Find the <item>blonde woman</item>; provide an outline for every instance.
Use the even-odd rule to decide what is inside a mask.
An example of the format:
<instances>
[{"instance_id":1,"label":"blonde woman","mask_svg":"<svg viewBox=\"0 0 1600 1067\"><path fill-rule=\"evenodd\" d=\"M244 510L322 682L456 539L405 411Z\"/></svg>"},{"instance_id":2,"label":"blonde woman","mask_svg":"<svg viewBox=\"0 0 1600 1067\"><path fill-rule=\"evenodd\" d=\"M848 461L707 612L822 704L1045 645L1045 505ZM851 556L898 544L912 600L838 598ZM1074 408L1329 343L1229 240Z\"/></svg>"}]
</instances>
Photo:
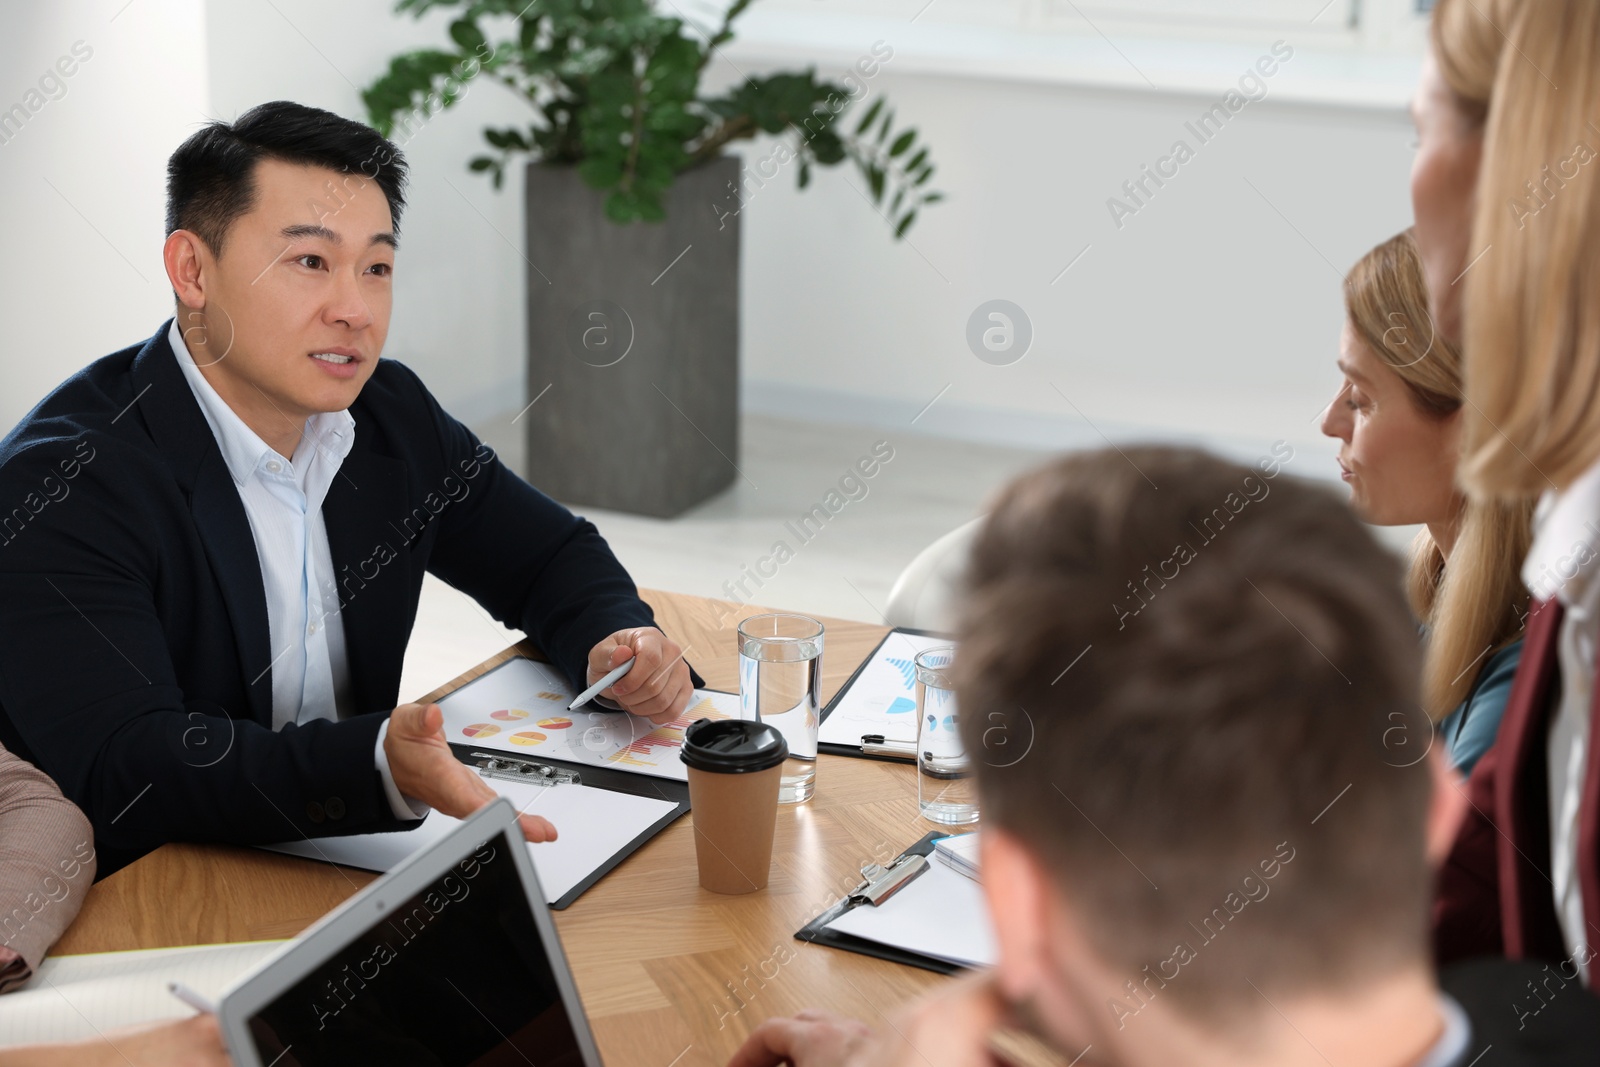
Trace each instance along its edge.
<instances>
[{"instance_id":1,"label":"blonde woman","mask_svg":"<svg viewBox=\"0 0 1600 1067\"><path fill-rule=\"evenodd\" d=\"M1365 521L1377 525L1426 525L1414 543L1407 590L1414 611L1430 630L1422 689L1425 709L1438 722L1453 765L1465 775L1494 741L1519 660L1528 596L1517 572L1530 543L1530 502L1469 501L1456 486L1462 416L1461 356L1457 347L1432 326L1421 263L1410 230L1369 251L1346 276L1344 290L1347 317L1340 344L1341 388L1324 414L1322 431L1342 443L1338 461L1354 508Z\"/></svg>"},{"instance_id":2,"label":"blonde woman","mask_svg":"<svg viewBox=\"0 0 1600 1067\"><path fill-rule=\"evenodd\" d=\"M1515 500L1539 495L1533 545L1521 573L1534 598L1522 658L1495 747L1479 762L1469 783L1473 806L1439 882L1435 944L1443 960L1489 952L1554 961L1566 979L1592 984L1600 925L1600 762L1592 754L1596 643L1600 636L1600 250L1600 0L1440 0L1433 17L1430 51L1412 107L1420 141L1412 178L1416 236L1440 327L1461 342L1465 360L1462 478L1474 498Z\"/></svg>"}]
</instances>

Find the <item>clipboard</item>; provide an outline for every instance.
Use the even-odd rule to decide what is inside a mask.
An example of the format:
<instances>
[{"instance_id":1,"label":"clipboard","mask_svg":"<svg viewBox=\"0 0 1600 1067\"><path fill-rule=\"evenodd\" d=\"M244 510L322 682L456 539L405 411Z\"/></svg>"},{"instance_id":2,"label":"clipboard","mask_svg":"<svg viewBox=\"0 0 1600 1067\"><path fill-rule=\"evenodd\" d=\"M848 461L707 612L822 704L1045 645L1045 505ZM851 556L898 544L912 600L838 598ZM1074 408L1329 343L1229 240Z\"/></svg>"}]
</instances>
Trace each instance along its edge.
<instances>
[{"instance_id":1,"label":"clipboard","mask_svg":"<svg viewBox=\"0 0 1600 1067\"><path fill-rule=\"evenodd\" d=\"M952 962L827 928L833 922L846 912L861 906L875 906L856 902L847 895L793 935L798 940L853 952L946 975L959 975L970 968ZM910 856L921 856L931 862L935 841L948 835L948 831L938 830L929 833L909 847L896 859L896 863Z\"/></svg>"},{"instance_id":2,"label":"clipboard","mask_svg":"<svg viewBox=\"0 0 1600 1067\"><path fill-rule=\"evenodd\" d=\"M586 891L633 853L691 809L687 784L606 768L598 768L545 757L535 760L524 760L502 753L484 753L471 747L450 743L451 750L459 760L472 766L480 766L487 756L503 765L531 764L536 767L548 766L558 773L571 774L580 784L612 792L667 801L674 807L625 844L558 899L550 905L553 910L565 910Z\"/></svg>"},{"instance_id":3,"label":"clipboard","mask_svg":"<svg viewBox=\"0 0 1600 1067\"><path fill-rule=\"evenodd\" d=\"M492 760L498 767L484 777L560 789L572 782L585 788L652 800L671 805L629 839L607 843L599 850L612 849L598 865L590 867L549 905L555 910L563 910L639 848L690 810L688 782L566 760L544 754L524 756L451 740L448 744L455 758L484 774L484 764ZM396 846L407 832L421 832L417 830L365 835L336 836L258 846L268 850L383 872L410 852ZM423 847L442 831L431 826L411 849Z\"/></svg>"},{"instance_id":4,"label":"clipboard","mask_svg":"<svg viewBox=\"0 0 1600 1067\"><path fill-rule=\"evenodd\" d=\"M449 741L449 746L459 761L478 768L490 759L508 769L520 766L549 769L549 775L528 775L528 779L536 782L569 776L584 786L671 803L673 808L616 851L551 906L555 910L562 910L569 906L583 893L665 828L690 811L689 792L687 782L569 760L541 753L524 757L502 751L485 751L482 745ZM516 773L492 775L515 780ZM495 671L515 661L509 660ZM466 689L470 682L455 692Z\"/></svg>"},{"instance_id":5,"label":"clipboard","mask_svg":"<svg viewBox=\"0 0 1600 1067\"><path fill-rule=\"evenodd\" d=\"M933 631L907 627L893 627L860 663L823 709L819 721L819 730L855 686L868 666L878 658L885 645L897 634L936 639L953 643L953 636ZM851 744L832 742L819 742L818 751L822 753L887 762L912 762L891 756L863 753L860 743Z\"/></svg>"}]
</instances>

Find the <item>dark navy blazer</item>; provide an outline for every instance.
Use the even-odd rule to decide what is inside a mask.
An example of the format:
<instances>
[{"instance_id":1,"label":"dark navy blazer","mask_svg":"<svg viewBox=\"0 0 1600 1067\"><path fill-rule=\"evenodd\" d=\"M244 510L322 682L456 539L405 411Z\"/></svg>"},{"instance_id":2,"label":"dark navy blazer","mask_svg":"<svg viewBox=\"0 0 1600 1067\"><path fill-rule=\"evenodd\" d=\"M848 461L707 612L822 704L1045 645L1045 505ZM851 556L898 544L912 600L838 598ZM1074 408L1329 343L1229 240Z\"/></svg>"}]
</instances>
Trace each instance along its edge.
<instances>
[{"instance_id":1,"label":"dark navy blazer","mask_svg":"<svg viewBox=\"0 0 1600 1067\"><path fill-rule=\"evenodd\" d=\"M46 770L93 821L102 875L168 840L263 842L404 828L392 815L373 761L378 728L399 699L400 670L426 570L468 594L505 625L525 631L576 686L584 683L588 649L614 630L653 624L653 615L595 527L520 479L437 403L410 369L383 359L351 408L357 436L322 505L346 635L350 688L344 719L271 729L271 660L263 581L248 519L218 446L172 352L165 323L151 339L95 361L51 393L0 443L0 743Z\"/></svg>"}]
</instances>

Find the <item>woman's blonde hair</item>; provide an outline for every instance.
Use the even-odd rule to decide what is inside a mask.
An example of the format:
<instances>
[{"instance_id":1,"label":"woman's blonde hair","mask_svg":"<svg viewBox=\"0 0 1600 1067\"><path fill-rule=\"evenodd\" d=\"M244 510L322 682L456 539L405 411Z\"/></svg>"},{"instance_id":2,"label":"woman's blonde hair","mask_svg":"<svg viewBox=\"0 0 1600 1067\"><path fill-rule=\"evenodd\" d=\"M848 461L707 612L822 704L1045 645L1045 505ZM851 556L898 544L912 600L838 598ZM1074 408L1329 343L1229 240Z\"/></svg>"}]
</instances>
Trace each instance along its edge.
<instances>
[{"instance_id":1,"label":"woman's blonde hair","mask_svg":"<svg viewBox=\"0 0 1600 1067\"><path fill-rule=\"evenodd\" d=\"M1431 26L1432 46L1440 71L1466 121L1480 126L1484 138L1469 253L1475 257L1464 279L1462 333L1467 407L1463 429L1462 483L1474 494L1507 499L1566 487L1600 456L1600 162L1600 8L1597 0L1439 0Z\"/></svg>"},{"instance_id":2,"label":"woman's blonde hair","mask_svg":"<svg viewBox=\"0 0 1600 1067\"><path fill-rule=\"evenodd\" d=\"M1519 567L1531 544L1531 500L1467 499L1449 562L1425 528L1415 539L1406 589L1415 614L1431 628L1421 687L1425 709L1437 720L1462 702L1490 652L1515 640L1522 630L1529 596L1520 579ZM1379 244L1359 260L1346 277L1343 294L1353 334L1402 379L1420 412L1435 418L1447 418L1462 408L1462 361L1459 349L1432 329L1422 265L1410 230Z\"/></svg>"}]
</instances>

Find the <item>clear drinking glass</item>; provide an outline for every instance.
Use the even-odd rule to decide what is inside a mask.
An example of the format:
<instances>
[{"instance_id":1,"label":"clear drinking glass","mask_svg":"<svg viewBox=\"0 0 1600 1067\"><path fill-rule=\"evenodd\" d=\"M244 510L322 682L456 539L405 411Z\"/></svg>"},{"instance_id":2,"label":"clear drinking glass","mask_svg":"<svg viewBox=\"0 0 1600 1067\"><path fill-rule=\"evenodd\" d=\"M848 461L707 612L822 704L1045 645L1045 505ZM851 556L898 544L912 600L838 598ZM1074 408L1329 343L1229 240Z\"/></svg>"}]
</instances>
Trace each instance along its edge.
<instances>
[{"instance_id":1,"label":"clear drinking glass","mask_svg":"<svg viewBox=\"0 0 1600 1067\"><path fill-rule=\"evenodd\" d=\"M738 625L741 718L774 725L786 738L790 755L781 774L779 803L799 803L810 799L815 788L817 742L820 717L820 668L824 642L824 627L814 619L793 614L766 614L750 617Z\"/></svg>"},{"instance_id":2,"label":"clear drinking glass","mask_svg":"<svg viewBox=\"0 0 1600 1067\"><path fill-rule=\"evenodd\" d=\"M914 658L918 720L917 758L920 808L923 818L943 825L963 825L977 822L979 817L976 788L971 765L959 732L955 696L949 677L955 651L954 645L926 649Z\"/></svg>"}]
</instances>

